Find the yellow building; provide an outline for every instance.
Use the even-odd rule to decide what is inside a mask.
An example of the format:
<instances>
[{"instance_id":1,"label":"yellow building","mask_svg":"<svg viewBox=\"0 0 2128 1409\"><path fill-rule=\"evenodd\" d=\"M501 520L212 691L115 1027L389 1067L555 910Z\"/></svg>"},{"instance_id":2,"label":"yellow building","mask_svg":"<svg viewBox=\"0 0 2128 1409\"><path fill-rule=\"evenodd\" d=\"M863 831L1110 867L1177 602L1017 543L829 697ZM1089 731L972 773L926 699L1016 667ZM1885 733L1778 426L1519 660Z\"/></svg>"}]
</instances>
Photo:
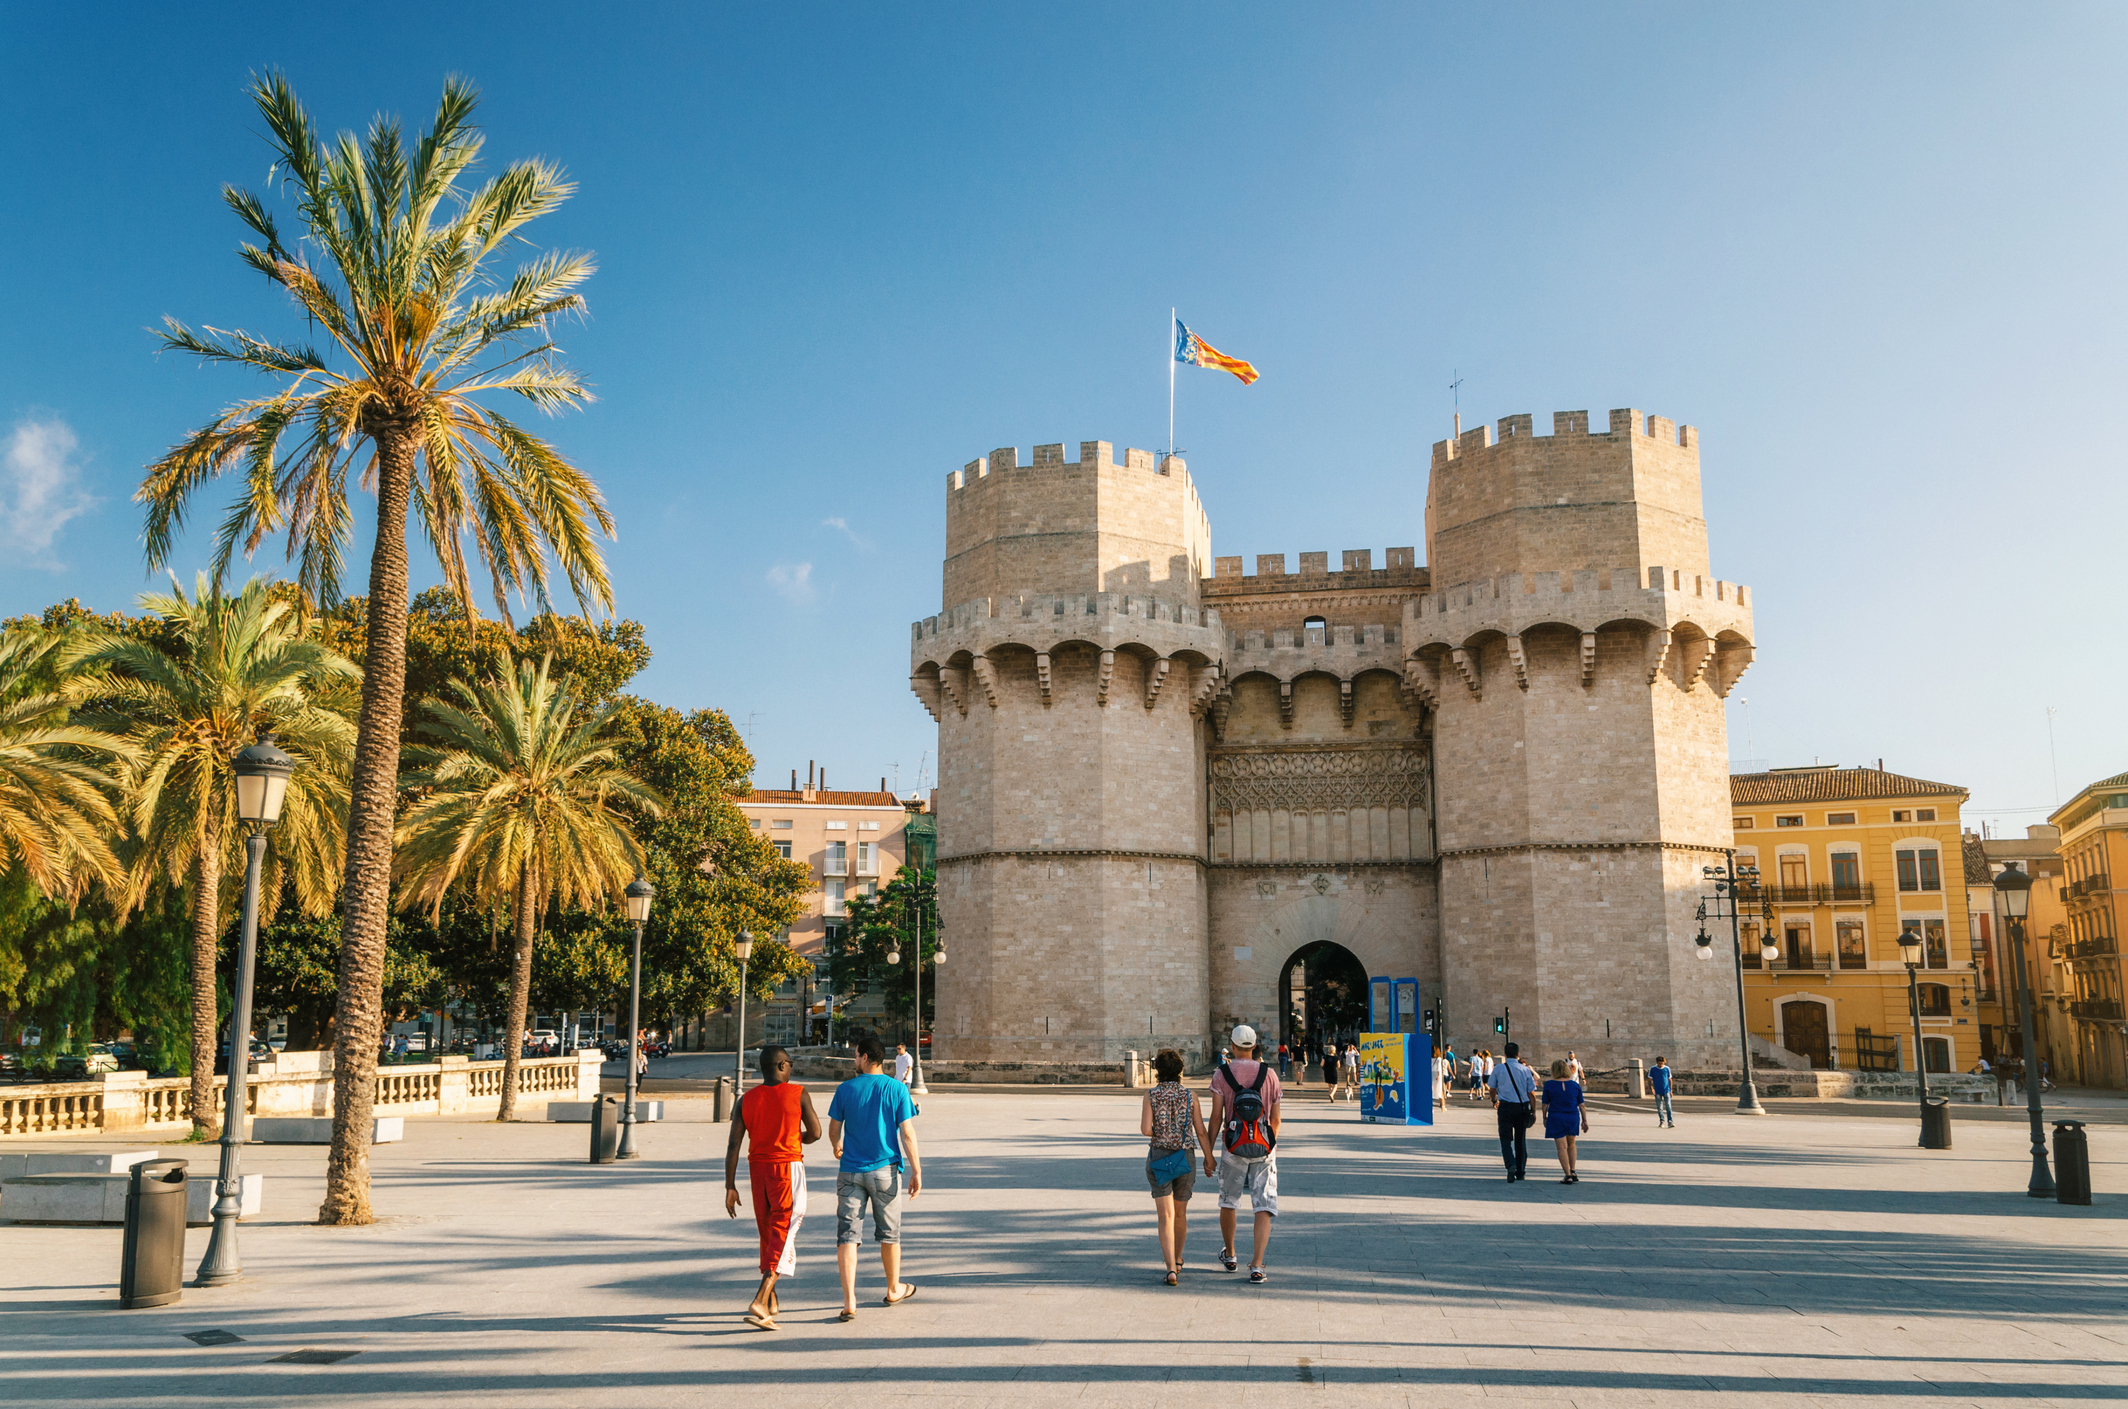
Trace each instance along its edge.
<instances>
[{"instance_id":1,"label":"yellow building","mask_svg":"<svg viewBox=\"0 0 2128 1409\"><path fill-rule=\"evenodd\" d=\"M2128 1085L2128 1026L2124 1026L2123 969L2119 946L2122 903L2110 880L2114 873L2128 874L2128 772L2089 785L2049 818L2060 829L2061 897L2066 913L2064 931L2048 944L2045 959L2054 994L2047 1011L2054 1079L2088 1085L2118 1087Z\"/></svg>"},{"instance_id":2,"label":"yellow building","mask_svg":"<svg viewBox=\"0 0 2128 1409\"><path fill-rule=\"evenodd\" d=\"M1967 790L1874 769L1813 766L1731 776L1737 864L1758 868L1760 886L1740 892L1747 1020L1752 1033L1809 1059L1814 1067L1849 1070L1913 1070L1914 1058L1907 972L1900 959L1900 935L1911 930L1921 938L1920 1007L1924 1064L1931 1073L1973 1070L2001 1020L1985 952L1977 952L1969 919L1959 811Z\"/></svg>"}]
</instances>

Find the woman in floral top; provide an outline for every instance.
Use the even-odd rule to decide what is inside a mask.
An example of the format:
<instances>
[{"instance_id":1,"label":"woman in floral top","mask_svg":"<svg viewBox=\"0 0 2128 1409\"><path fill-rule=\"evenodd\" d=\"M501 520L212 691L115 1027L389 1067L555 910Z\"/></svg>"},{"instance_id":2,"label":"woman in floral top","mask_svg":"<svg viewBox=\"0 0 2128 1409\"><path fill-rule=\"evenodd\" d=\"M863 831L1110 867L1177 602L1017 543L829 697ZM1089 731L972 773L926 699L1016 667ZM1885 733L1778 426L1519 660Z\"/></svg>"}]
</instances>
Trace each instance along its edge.
<instances>
[{"instance_id":1,"label":"woman in floral top","mask_svg":"<svg viewBox=\"0 0 2128 1409\"><path fill-rule=\"evenodd\" d=\"M1150 1139L1146 1169L1156 1208L1160 1246L1166 1271L1165 1284L1178 1285L1187 1228L1187 1206L1194 1189L1195 1159L1189 1152L1192 1146L1211 1159L1210 1138L1203 1123L1195 1095L1180 1084L1184 1061L1174 1049L1163 1049L1152 1060L1159 1083L1145 1094L1141 1107L1141 1133ZM1157 1168L1163 1160L1180 1169Z\"/></svg>"}]
</instances>

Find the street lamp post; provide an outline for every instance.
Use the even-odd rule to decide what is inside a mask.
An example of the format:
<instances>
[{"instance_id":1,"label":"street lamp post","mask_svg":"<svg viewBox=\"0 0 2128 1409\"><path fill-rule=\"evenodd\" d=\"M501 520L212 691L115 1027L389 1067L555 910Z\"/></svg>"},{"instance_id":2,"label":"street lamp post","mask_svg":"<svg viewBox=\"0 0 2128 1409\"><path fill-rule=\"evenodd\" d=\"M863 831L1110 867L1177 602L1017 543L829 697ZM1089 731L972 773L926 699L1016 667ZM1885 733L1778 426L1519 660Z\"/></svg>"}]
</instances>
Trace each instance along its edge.
<instances>
[{"instance_id":1,"label":"street lamp post","mask_svg":"<svg viewBox=\"0 0 2128 1409\"><path fill-rule=\"evenodd\" d=\"M1917 928L1902 929L1899 938L1901 961L1909 973L1910 1017L1913 1033L1917 1088L1921 1114L1923 1144L1927 1139L1928 1085L1921 1027L1918 993L1918 971L1924 961L1923 937Z\"/></svg>"},{"instance_id":2,"label":"street lamp post","mask_svg":"<svg viewBox=\"0 0 2128 1409\"><path fill-rule=\"evenodd\" d=\"M753 940L750 930L742 930L735 944L735 953L741 964L741 972L737 998L738 1032L736 1041L734 1097L735 1109L737 1100L744 1092L745 1007L747 972Z\"/></svg>"},{"instance_id":3,"label":"street lamp post","mask_svg":"<svg viewBox=\"0 0 2128 1409\"><path fill-rule=\"evenodd\" d=\"M2030 1128L2032 1164L2027 1193L2034 1198L2052 1198L2057 1191L2048 1166L2043 1133L2043 1118L2031 990L2024 957L2024 933L2032 881L2030 875L2013 864L1994 877L1994 885L2011 942L2021 1022L2024 1073Z\"/></svg>"},{"instance_id":4,"label":"street lamp post","mask_svg":"<svg viewBox=\"0 0 2128 1409\"><path fill-rule=\"evenodd\" d=\"M627 917L633 922L634 934L631 968L629 1019L625 1096L616 1159L632 1159L638 1155L635 1145L635 1112L641 1039L639 1012L641 981L642 938L654 897L654 887L639 874L624 890Z\"/></svg>"},{"instance_id":5,"label":"street lamp post","mask_svg":"<svg viewBox=\"0 0 2128 1409\"><path fill-rule=\"evenodd\" d=\"M1704 925L1707 916L1706 900L1713 900L1717 924L1725 907L1732 924L1732 945L1742 1071L1736 1114L1765 1115L1756 1092L1749 1037L1741 957L1739 889L1747 881L1758 877L1756 866L1737 866L1733 849L1726 851L1726 865L1703 867L1703 876L1716 882L1713 896L1703 897L1697 916L1702 925L1696 937L1697 955L1702 960L1711 960L1713 942ZM1762 946L1762 957L1770 961L1774 947L1769 943Z\"/></svg>"},{"instance_id":6,"label":"street lamp post","mask_svg":"<svg viewBox=\"0 0 2128 1409\"><path fill-rule=\"evenodd\" d=\"M915 934L913 955L915 1005L911 1049L912 1056L911 1091L916 1094L929 1094L923 1078L921 1059L921 994L922 984L921 895L919 886L912 898ZM886 961L891 965L899 964L901 955L898 937L891 944ZM942 937L934 954L934 965L942 965L946 958Z\"/></svg>"},{"instance_id":7,"label":"street lamp post","mask_svg":"<svg viewBox=\"0 0 2128 1409\"><path fill-rule=\"evenodd\" d=\"M205 1287L224 1285L242 1278L236 1226L241 1212L240 1154L246 1128L251 1010L257 939L258 889L267 831L278 819L295 762L266 735L233 759L239 817L249 828L239 964L232 1020L217 1192L209 1245L199 1267L195 1285Z\"/></svg>"}]
</instances>

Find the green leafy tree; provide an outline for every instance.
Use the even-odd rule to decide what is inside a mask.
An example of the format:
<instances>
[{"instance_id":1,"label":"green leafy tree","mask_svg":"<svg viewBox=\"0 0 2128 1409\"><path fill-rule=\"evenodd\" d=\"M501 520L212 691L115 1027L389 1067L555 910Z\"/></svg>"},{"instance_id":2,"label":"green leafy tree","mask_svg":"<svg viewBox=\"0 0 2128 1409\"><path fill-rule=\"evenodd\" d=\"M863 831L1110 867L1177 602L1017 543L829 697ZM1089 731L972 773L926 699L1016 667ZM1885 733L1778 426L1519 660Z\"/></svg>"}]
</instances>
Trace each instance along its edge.
<instances>
[{"instance_id":1,"label":"green leafy tree","mask_svg":"<svg viewBox=\"0 0 2128 1409\"><path fill-rule=\"evenodd\" d=\"M43 893L72 903L95 882L122 891L125 871L111 843L122 826L114 801L120 785L106 765L129 750L124 740L72 720L65 690L68 668L61 633L17 628L0 634L0 871L19 868Z\"/></svg>"},{"instance_id":2,"label":"green leafy tree","mask_svg":"<svg viewBox=\"0 0 2128 1409\"><path fill-rule=\"evenodd\" d=\"M19 867L0 874L0 1010L11 1014L15 1027L36 1026L45 1036L33 1053L38 1064L49 1068L52 1058L105 1036L131 1033L146 1065L185 1072L189 1065L189 908L181 888L159 886L142 907L128 913L101 887L74 905L49 896Z\"/></svg>"},{"instance_id":3,"label":"green leafy tree","mask_svg":"<svg viewBox=\"0 0 2128 1409\"><path fill-rule=\"evenodd\" d=\"M936 969L940 938L936 902L935 872L909 866L898 873L875 897L854 896L847 903L847 920L840 939L829 944L830 979L837 997L864 991L881 993L889 1018L906 1027L914 1007L916 979L911 965L920 961L926 970L923 989L923 1021L927 1029L935 1013ZM898 960L890 962L889 955L898 953Z\"/></svg>"},{"instance_id":4,"label":"green leafy tree","mask_svg":"<svg viewBox=\"0 0 2128 1409\"><path fill-rule=\"evenodd\" d=\"M259 194L225 187L224 200L256 239L242 246L243 261L288 295L308 334L324 331L323 345L167 322L166 347L279 379L275 391L233 404L150 465L136 497L147 505L145 539L150 566L161 566L175 545L193 495L208 479L235 470L243 482L218 531L220 561L283 533L303 587L324 609L337 604L353 522L348 480L358 474L378 496L366 602L363 688L347 830L345 921L336 1024L334 1132L321 1223L370 1223L368 1156L385 966L406 666L410 511L419 521L448 586L470 615L475 558L505 619L511 591L546 604L553 564L586 609L611 610L611 589L595 536L614 527L594 483L552 447L486 403L512 395L549 414L582 407L591 397L577 373L559 364L549 324L584 307L578 289L594 270L589 255L550 252L500 279L488 263L575 190L554 165L517 162L478 187L470 179L482 147L472 87L447 79L434 121L410 145L397 119L377 117L366 137L323 138L280 73L258 78L251 89L297 222L291 237Z\"/></svg>"},{"instance_id":5,"label":"green leafy tree","mask_svg":"<svg viewBox=\"0 0 2128 1409\"><path fill-rule=\"evenodd\" d=\"M686 712L624 696L615 710L622 759L669 804L659 816L642 818L637 829L645 848L645 875L658 890L644 941L644 1015L670 1026L681 1016L718 1009L736 997L741 973L734 946L739 932L750 931L757 939L746 973L750 998L765 1001L778 985L810 968L780 936L801 915L814 884L809 866L784 859L770 843L755 834L733 800L749 792L754 760L723 710Z\"/></svg>"},{"instance_id":6,"label":"green leafy tree","mask_svg":"<svg viewBox=\"0 0 2128 1409\"><path fill-rule=\"evenodd\" d=\"M427 906L433 916L455 888L484 905L510 905L514 929L500 1121L513 1118L537 920L550 902L589 908L619 895L641 862L631 818L661 813L663 799L621 764L612 730L614 705L581 712L570 681L552 677L545 662L521 667L508 683L477 687L454 681L452 689L464 708L429 701L422 730L431 743L408 753L420 769L405 780L414 797L399 828L396 868L402 907Z\"/></svg>"},{"instance_id":7,"label":"green leafy tree","mask_svg":"<svg viewBox=\"0 0 2128 1409\"><path fill-rule=\"evenodd\" d=\"M339 915L309 916L285 908L273 923L260 926L254 984L254 1005L259 1014L282 1016L287 1022L289 1051L319 1050L330 1037L335 1004L341 936ZM448 990L443 969L431 947L434 933L426 924L403 926L396 921L387 951L383 1003L389 1020L396 1021L443 1001ZM225 970L234 966L234 931L224 945Z\"/></svg>"},{"instance_id":8,"label":"green leafy tree","mask_svg":"<svg viewBox=\"0 0 2128 1409\"><path fill-rule=\"evenodd\" d=\"M304 914L323 914L333 903L343 849L355 667L302 633L286 603L273 601L264 581L254 580L233 598L203 574L191 599L174 583L172 594L144 594L140 603L176 628L177 650L140 636L91 641L80 659L77 689L91 690L110 711L107 727L126 741L124 777L132 835L128 906L141 904L159 882L185 886L191 907L192 981L191 1076L195 1133L208 1134L218 1127L212 1084L217 1042L216 962L225 914L243 875L243 829L237 817L233 757L268 732L296 760L280 819L270 833L261 897L268 905L286 889Z\"/></svg>"}]
</instances>

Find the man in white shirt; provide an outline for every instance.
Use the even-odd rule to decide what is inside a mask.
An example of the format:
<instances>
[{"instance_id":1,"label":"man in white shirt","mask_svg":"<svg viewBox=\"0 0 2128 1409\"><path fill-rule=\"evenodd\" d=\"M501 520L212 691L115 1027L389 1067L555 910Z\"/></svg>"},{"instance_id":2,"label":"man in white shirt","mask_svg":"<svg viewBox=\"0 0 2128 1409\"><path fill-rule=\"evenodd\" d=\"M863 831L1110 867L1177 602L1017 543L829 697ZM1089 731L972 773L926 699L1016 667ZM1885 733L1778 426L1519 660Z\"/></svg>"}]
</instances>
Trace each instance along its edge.
<instances>
[{"instance_id":1,"label":"man in white shirt","mask_svg":"<svg viewBox=\"0 0 2128 1409\"><path fill-rule=\"evenodd\" d=\"M1532 1069L1520 1061L1518 1043L1506 1043L1504 1059L1493 1065L1488 1084L1495 1107L1499 1136L1509 1183L1524 1179L1527 1159L1527 1131L1534 1122L1536 1077Z\"/></svg>"},{"instance_id":2,"label":"man in white shirt","mask_svg":"<svg viewBox=\"0 0 2128 1409\"><path fill-rule=\"evenodd\" d=\"M1568 1073L1569 1079L1586 1086L1584 1066L1579 1060L1575 1052L1571 1050L1567 1055Z\"/></svg>"},{"instance_id":3,"label":"man in white shirt","mask_svg":"<svg viewBox=\"0 0 2128 1409\"><path fill-rule=\"evenodd\" d=\"M905 1087L910 1084L914 1061L908 1052L906 1044L897 1044L894 1066L894 1075Z\"/></svg>"}]
</instances>

